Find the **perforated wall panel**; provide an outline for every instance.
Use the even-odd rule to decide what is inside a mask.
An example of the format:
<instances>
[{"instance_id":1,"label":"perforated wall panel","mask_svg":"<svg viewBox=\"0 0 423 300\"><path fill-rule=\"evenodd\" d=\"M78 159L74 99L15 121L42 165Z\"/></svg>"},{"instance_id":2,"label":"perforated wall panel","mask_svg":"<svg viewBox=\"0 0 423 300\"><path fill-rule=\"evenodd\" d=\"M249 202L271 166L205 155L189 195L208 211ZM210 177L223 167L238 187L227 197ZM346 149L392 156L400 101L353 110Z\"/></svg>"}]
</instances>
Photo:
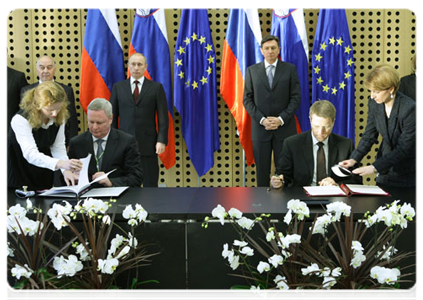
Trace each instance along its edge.
<instances>
[{"instance_id":1,"label":"perforated wall panel","mask_svg":"<svg viewBox=\"0 0 423 300\"><path fill-rule=\"evenodd\" d=\"M72 86L75 93L80 133L87 129L85 115L79 103L80 62L87 10L79 9L21 9L10 12L7 23L8 36L7 34L8 65L25 73L30 84L38 80L35 68L36 59L47 53L53 57L57 65L56 80ZM367 122L367 101L369 94L363 85L363 80L368 71L379 63L388 63L394 66L402 76L411 74L411 58L416 52L416 17L412 11L400 9L355 9L346 10L354 50L356 95L356 144L358 142ZM243 152L236 133L236 126L232 116L220 94L218 96L219 128L221 147L215 154L215 166L204 176L199 178L189 158L181 132L179 115L175 109L176 165L168 170L161 164L159 185L171 187L188 187L203 186L207 187L228 186L243 186ZM216 52L217 74L217 86L220 86L220 67L229 9L208 9L209 19ZM126 66L135 10L131 9L116 9ZM173 58L181 11L180 9L166 9L166 19L171 58ZM319 9L305 9L304 12L310 52L310 83L311 81L311 53ZM271 9L260 9L259 14L263 36L270 32L272 13ZM245 186L255 186L255 166L245 166ZM377 144L362 162L369 165L374 159L378 145ZM374 177L366 177L365 184L374 184Z\"/></svg>"}]
</instances>

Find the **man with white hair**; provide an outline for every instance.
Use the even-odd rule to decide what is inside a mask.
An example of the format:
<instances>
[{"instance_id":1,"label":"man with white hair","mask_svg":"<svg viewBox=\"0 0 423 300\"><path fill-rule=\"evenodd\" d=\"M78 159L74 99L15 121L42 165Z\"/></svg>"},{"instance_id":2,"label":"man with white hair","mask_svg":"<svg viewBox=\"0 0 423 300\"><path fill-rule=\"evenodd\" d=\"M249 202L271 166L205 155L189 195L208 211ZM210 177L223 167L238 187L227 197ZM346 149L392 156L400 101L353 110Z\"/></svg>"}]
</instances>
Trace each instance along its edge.
<instances>
[{"instance_id":1,"label":"man with white hair","mask_svg":"<svg viewBox=\"0 0 423 300\"><path fill-rule=\"evenodd\" d=\"M71 139L70 143L68 156L71 158L85 158L90 152L92 155L88 170L89 179L93 180L115 169L107 178L99 181L99 184L109 187L114 186L121 186L140 187L143 180L143 174L141 169L140 156L136 139L131 135L117 129L110 127L113 121L112 106L110 102L105 99L98 98L91 101L87 109L88 126L89 130Z\"/></svg>"},{"instance_id":2,"label":"man with white hair","mask_svg":"<svg viewBox=\"0 0 423 300\"><path fill-rule=\"evenodd\" d=\"M21 89L21 100L24 93L27 91L36 87L41 83L47 81L54 81L59 84L63 87L66 93L69 103L68 109L70 116L66 124L65 129L65 140L67 147L69 144L69 140L78 134L78 123L75 105L74 93L72 87L58 82L54 79L56 68L54 60L48 55L44 55L38 59L36 65L36 69L39 79L39 81L32 84L26 86Z\"/></svg>"}]
</instances>

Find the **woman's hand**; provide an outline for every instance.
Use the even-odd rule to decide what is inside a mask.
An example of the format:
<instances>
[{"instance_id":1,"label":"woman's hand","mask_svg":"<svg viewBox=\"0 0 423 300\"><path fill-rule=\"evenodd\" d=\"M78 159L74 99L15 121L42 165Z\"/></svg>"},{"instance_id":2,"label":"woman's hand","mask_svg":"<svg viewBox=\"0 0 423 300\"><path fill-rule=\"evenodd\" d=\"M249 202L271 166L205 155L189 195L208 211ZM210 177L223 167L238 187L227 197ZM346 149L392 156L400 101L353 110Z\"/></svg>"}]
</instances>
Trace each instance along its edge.
<instances>
[{"instance_id":1,"label":"woman's hand","mask_svg":"<svg viewBox=\"0 0 423 300\"><path fill-rule=\"evenodd\" d=\"M57 164L56 165L56 169L62 169L69 170L73 172L78 172L81 170L82 166L82 162L78 159L71 159L69 160L59 160Z\"/></svg>"},{"instance_id":2,"label":"woman's hand","mask_svg":"<svg viewBox=\"0 0 423 300\"><path fill-rule=\"evenodd\" d=\"M374 166L373 165L369 165L371 166L368 166L357 168L352 171L352 173L357 174L361 176L369 175L373 174L377 172Z\"/></svg>"},{"instance_id":3,"label":"woman's hand","mask_svg":"<svg viewBox=\"0 0 423 300\"><path fill-rule=\"evenodd\" d=\"M352 167L357 163L356 160L352 159L347 159L349 160L346 160L339 162L339 165L343 167L348 169L348 168Z\"/></svg>"},{"instance_id":4,"label":"woman's hand","mask_svg":"<svg viewBox=\"0 0 423 300\"><path fill-rule=\"evenodd\" d=\"M68 186L73 185L71 186L75 186L79 178L79 174L73 173L71 171L67 170L63 172L64 179L67 185Z\"/></svg>"}]
</instances>

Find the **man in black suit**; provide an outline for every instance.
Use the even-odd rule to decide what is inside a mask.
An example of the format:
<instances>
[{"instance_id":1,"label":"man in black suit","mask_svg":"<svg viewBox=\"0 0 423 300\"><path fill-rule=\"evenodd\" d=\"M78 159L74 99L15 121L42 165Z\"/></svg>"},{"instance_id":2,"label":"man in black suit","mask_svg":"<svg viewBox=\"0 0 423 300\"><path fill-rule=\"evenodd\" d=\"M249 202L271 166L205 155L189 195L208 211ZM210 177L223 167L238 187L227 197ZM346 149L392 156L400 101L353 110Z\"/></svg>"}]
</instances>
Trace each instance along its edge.
<instances>
[{"instance_id":1,"label":"man in black suit","mask_svg":"<svg viewBox=\"0 0 423 300\"><path fill-rule=\"evenodd\" d=\"M164 152L168 139L168 111L166 98L163 86L160 83L149 80L143 76L147 68L147 62L145 56L140 53L135 53L129 58L128 65L131 77L123 81L116 83L113 87L110 101L113 107L113 122L112 126L130 134L134 136L138 142L141 158L141 162L144 178L143 187L157 187L159 175L158 155ZM156 128L156 116L157 118L157 131Z\"/></svg>"},{"instance_id":2,"label":"man in black suit","mask_svg":"<svg viewBox=\"0 0 423 300\"><path fill-rule=\"evenodd\" d=\"M56 68L55 63L50 56L45 55L38 59L36 65L36 70L39 78L39 82L34 83L25 87L21 89L21 100L24 93L29 90L35 88L39 84L46 81L54 81L54 79ZM68 108L70 115L65 127L65 132L66 144L68 147L70 139L78 134L78 123L75 105L74 94L72 87L58 82L55 82L61 85L64 89L66 93L69 103Z\"/></svg>"},{"instance_id":3,"label":"man in black suit","mask_svg":"<svg viewBox=\"0 0 423 300\"><path fill-rule=\"evenodd\" d=\"M264 61L249 67L246 72L243 105L252 119L251 126L254 158L257 172L257 186L268 186L271 166L271 154L273 149L276 168L280 168L280 155L284 139L292 135L296 134L295 113L300 105L301 99L301 92L296 67L292 64L278 60L278 56L280 52L280 44L279 39L275 36L268 35L264 37L261 43L261 51L264 57Z\"/></svg>"},{"instance_id":4,"label":"man in black suit","mask_svg":"<svg viewBox=\"0 0 423 300\"><path fill-rule=\"evenodd\" d=\"M400 82L399 89L398 91L409 97L415 101L416 99L416 55L415 53L411 60L412 62L412 67L411 69L412 73L401 78Z\"/></svg>"},{"instance_id":5,"label":"man in black suit","mask_svg":"<svg viewBox=\"0 0 423 300\"><path fill-rule=\"evenodd\" d=\"M89 179L93 180L106 173L115 169L106 179L99 181L99 184L109 187L114 186L121 186L140 187L143 179L138 148L137 142L134 137L117 129L111 128L113 119L111 103L105 99L98 98L91 101L87 109L87 117L89 130L71 139L70 143L68 156L71 158L84 158L90 153L92 154L88 171Z\"/></svg>"},{"instance_id":6,"label":"man in black suit","mask_svg":"<svg viewBox=\"0 0 423 300\"><path fill-rule=\"evenodd\" d=\"M361 179L357 176L349 177L339 177L332 173L331 167L350 156L354 148L353 141L345 137L332 133L332 129L335 121L336 111L334 106L330 101L322 100L314 103L310 108L310 114L311 130L288 138L284 141L281 158L280 165L276 170L277 175L271 177L271 185L275 188L279 188L283 186L299 186L322 185L320 186L335 185L341 182L360 183ZM321 176L319 173L319 142L322 142L323 166L323 172Z\"/></svg>"},{"instance_id":7,"label":"man in black suit","mask_svg":"<svg viewBox=\"0 0 423 300\"><path fill-rule=\"evenodd\" d=\"M10 124L11 120L15 114L19 111L20 97L20 92L22 88L28 85L27 80L26 82L25 74L19 71L13 69L7 66L7 124L7 128L8 132L10 128Z\"/></svg>"}]
</instances>

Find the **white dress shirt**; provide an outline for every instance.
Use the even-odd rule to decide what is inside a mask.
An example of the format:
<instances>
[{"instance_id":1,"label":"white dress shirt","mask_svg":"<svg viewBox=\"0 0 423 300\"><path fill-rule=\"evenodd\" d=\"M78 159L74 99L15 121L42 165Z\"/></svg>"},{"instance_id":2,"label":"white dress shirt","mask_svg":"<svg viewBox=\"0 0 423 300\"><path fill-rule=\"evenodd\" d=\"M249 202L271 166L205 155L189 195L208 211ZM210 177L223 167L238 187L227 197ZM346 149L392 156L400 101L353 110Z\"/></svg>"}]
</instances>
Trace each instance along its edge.
<instances>
[{"instance_id":1,"label":"white dress shirt","mask_svg":"<svg viewBox=\"0 0 423 300\"><path fill-rule=\"evenodd\" d=\"M137 79L139 83L138 84L139 91L141 94L141 91L145 76L144 78L144 76L140 77L142 78L136 79L131 76L130 78L131 86L131 90L132 94L134 94L135 86L135 82Z\"/></svg>"},{"instance_id":2,"label":"white dress shirt","mask_svg":"<svg viewBox=\"0 0 423 300\"><path fill-rule=\"evenodd\" d=\"M22 116L17 114L11 119L11 127L15 134L17 142L20 146L23 156L29 163L39 167L49 169L53 171L57 170L56 166L59 160L67 160L69 159L66 152L65 143L65 136L64 132L65 124L62 124L59 128L55 141L50 147L52 157L44 154L39 151L32 133L32 128L27 119ZM54 124L55 119L50 119L47 125L43 123L40 130L47 129Z\"/></svg>"}]
</instances>

